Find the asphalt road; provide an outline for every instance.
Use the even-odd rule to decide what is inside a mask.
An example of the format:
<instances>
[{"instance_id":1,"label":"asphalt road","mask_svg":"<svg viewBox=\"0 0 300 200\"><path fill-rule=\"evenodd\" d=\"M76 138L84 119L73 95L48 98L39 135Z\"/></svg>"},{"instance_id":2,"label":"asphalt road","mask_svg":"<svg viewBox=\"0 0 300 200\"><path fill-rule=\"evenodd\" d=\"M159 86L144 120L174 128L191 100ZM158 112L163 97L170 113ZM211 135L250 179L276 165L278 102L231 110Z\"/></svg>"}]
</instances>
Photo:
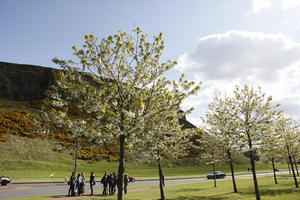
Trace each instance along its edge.
<instances>
[{"instance_id":1,"label":"asphalt road","mask_svg":"<svg viewBox=\"0 0 300 200\"><path fill-rule=\"evenodd\" d=\"M67 194L69 186L63 183L32 183L30 184L12 184L5 186L0 186L0 200L13 198L17 198L35 196L52 195L63 194ZM194 181L207 181L206 177L200 177L198 178L192 178L165 180L166 185L170 184L187 182ZM129 186L146 185L151 185L155 184L158 185L158 180L141 180L143 181L138 181L129 184ZM241 174L235 176L238 178L251 178L253 174ZM274 174L271 172L265 172L263 173L258 173L258 177L260 176L264 176L268 175L272 176ZM94 187L94 191L97 190L102 189L102 185L98 182ZM89 185L87 182L85 189L86 194L90 193ZM282 174L288 173L288 171L277 172L277 175ZM231 176L226 176L225 179L231 179Z\"/></svg>"}]
</instances>

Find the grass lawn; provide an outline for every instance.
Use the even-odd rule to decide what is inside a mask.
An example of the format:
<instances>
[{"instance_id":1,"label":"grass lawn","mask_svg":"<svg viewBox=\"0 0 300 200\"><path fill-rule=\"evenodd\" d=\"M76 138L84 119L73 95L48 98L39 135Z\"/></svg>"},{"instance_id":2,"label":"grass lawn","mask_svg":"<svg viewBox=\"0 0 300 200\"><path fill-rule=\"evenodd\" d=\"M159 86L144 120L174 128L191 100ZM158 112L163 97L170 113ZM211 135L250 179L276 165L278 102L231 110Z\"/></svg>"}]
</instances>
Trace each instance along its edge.
<instances>
[{"instance_id":1,"label":"grass lawn","mask_svg":"<svg viewBox=\"0 0 300 200\"><path fill-rule=\"evenodd\" d=\"M165 187L165 195L166 199L171 200L255 200L255 196L253 186L253 181L250 179L238 179L237 182L239 193L232 193L232 184L230 180L221 180L217 182L217 186L215 189L213 186L213 181L206 181L196 182L178 185L174 185ZM272 178L266 178L262 179L259 179L259 188L262 200L300 200L300 189L295 188L292 178L286 179L279 179L279 184L275 185ZM160 198L159 189L158 187L153 189L148 189L134 192L130 192L124 196L124 200L156 200ZM92 197L82 198L82 200L109 200L116 199L116 195L112 196L98 196ZM49 198L60 198L64 196L58 195L51 195L53 196L30 198L31 199L35 199L37 200ZM133 189L130 186L129 189ZM27 198L23 198L24 200Z\"/></svg>"},{"instance_id":2,"label":"grass lawn","mask_svg":"<svg viewBox=\"0 0 300 200\"><path fill-rule=\"evenodd\" d=\"M28 138L17 136L10 136L10 139L6 142L0 144L0 169L1 175L11 176L14 182L32 180L56 180L63 181L65 176L70 176L74 166L74 162L68 151L60 152L53 151L55 145L49 141L37 138ZM170 162L163 162L162 165L164 173L166 178L183 176L186 177L195 177L203 176L212 171L212 167L207 165L202 165L195 163L192 159L182 163ZM88 176L90 172L94 172L96 176L96 180L99 180L105 171L112 172L117 172L118 164L117 162L100 161L95 163L88 163L84 161L78 161L78 172L83 172ZM140 179L149 179L158 177L158 172L155 160L150 164L143 164L130 161L126 163L126 173ZM246 159L243 164L235 165L235 172L240 173L247 172L249 165ZM257 162L256 167L257 171L271 171L271 165L260 162ZM228 165L217 166L216 170L225 171L228 175L230 172ZM279 165L275 167L280 170L284 170L288 167L285 165Z\"/></svg>"},{"instance_id":3,"label":"grass lawn","mask_svg":"<svg viewBox=\"0 0 300 200\"><path fill-rule=\"evenodd\" d=\"M165 193L166 199L173 200L251 200L251 199L255 200L255 197L252 180L239 180L237 181L239 193L233 193L231 181L226 180L222 181L219 181L216 188L213 187L213 181L196 183L175 186L165 187ZM279 185L274 185L274 184L272 179L260 179L259 184L262 200L295 200L300 199L300 188L296 189L293 184L293 179L281 179ZM129 200L139 199L148 200L159 199L160 195L159 192L159 188L130 193L127 196L126 194L124 199ZM95 198L88 198L85 200L110 199L114 199L117 197L110 197L106 198L102 197L97 197Z\"/></svg>"},{"instance_id":4,"label":"grass lawn","mask_svg":"<svg viewBox=\"0 0 300 200\"><path fill-rule=\"evenodd\" d=\"M74 162L68 152L56 152L51 149L56 146L49 141L37 138L28 138L17 136L10 136L10 139L6 142L0 145L0 169L1 175L11 176L14 182L30 180L56 180L63 181L65 176L70 176L74 166ZM180 164L163 162L162 165L164 173L166 178L182 176L188 177L203 176L212 171L212 167L207 165L202 165L191 162L188 160L185 162ZM78 163L78 172L83 172L88 176L90 172L94 172L96 176L96 180L99 180L105 171L112 172L117 172L118 162L113 162L101 161L94 163L90 163L80 160ZM149 179L158 177L158 171L155 161L150 164L144 164L133 162L126 162L126 173L140 179ZM249 165L247 161L243 164L235 165L235 172L239 173L246 172ZM271 165L260 162L257 162L257 171L271 171ZM230 170L228 165L217 166L217 170L221 170L229 174ZM286 165L275 166L281 170L286 169Z\"/></svg>"},{"instance_id":5,"label":"grass lawn","mask_svg":"<svg viewBox=\"0 0 300 200\"><path fill-rule=\"evenodd\" d=\"M44 161L17 160L0 159L0 161L2 164L1 170L4 175L11 176L15 182L21 181L32 180L56 180L63 181L65 176L69 176L73 168L73 162L71 161L58 162ZM195 177L204 176L208 173L212 171L211 167L206 165L183 166L181 165L171 166L165 165L163 169L165 174L165 178L176 177ZM87 176L93 171L96 176L96 180L100 180L100 178L105 171L112 172L117 172L118 162L109 162L103 161L95 163L87 163L83 161L79 161L78 168L79 172L83 171ZM139 179L149 179L158 177L158 172L156 166L143 164L136 164L132 162L126 164L126 172L130 175L134 176ZM271 165L261 164L257 164L257 171L271 171ZM247 172L247 165L237 165L235 171L236 173L240 173ZM231 174L228 165L219 166L217 170L225 171L227 174ZM283 164L279 170L285 170L284 165Z\"/></svg>"}]
</instances>

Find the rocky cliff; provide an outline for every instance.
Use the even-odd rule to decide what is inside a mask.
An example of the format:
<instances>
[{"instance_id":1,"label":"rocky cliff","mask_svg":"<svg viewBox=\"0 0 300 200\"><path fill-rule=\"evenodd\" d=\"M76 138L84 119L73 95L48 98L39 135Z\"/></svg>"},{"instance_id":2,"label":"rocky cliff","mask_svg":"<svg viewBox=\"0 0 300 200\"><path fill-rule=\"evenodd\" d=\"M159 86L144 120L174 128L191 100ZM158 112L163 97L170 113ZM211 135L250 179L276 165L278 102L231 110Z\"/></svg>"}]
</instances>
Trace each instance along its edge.
<instances>
[{"instance_id":1,"label":"rocky cliff","mask_svg":"<svg viewBox=\"0 0 300 200\"><path fill-rule=\"evenodd\" d=\"M45 92L54 82L54 75L60 70L51 68L31 65L19 64L10 63L4 62L0 62L0 98L5 99L17 101L26 101L41 100L45 98ZM179 119L179 123L183 124L183 128L195 128L195 126L189 122L184 118Z\"/></svg>"},{"instance_id":2,"label":"rocky cliff","mask_svg":"<svg viewBox=\"0 0 300 200\"><path fill-rule=\"evenodd\" d=\"M12 63L0 62L0 98L18 101L25 101L40 100L45 98L44 92L54 83L54 75L58 70L51 68L44 67L31 65L17 64Z\"/></svg>"}]
</instances>

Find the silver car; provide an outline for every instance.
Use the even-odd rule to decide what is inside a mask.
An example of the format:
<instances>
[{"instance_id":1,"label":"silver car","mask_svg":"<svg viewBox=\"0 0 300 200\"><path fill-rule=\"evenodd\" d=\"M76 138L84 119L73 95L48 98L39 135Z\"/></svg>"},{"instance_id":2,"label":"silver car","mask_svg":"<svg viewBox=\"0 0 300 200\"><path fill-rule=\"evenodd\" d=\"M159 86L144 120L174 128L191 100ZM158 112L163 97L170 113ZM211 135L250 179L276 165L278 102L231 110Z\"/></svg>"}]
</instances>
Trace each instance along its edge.
<instances>
[{"instance_id":1,"label":"silver car","mask_svg":"<svg viewBox=\"0 0 300 200\"><path fill-rule=\"evenodd\" d=\"M8 184L8 183L12 183L12 179L10 177L4 176L0 176L0 182L2 186L4 186Z\"/></svg>"}]
</instances>

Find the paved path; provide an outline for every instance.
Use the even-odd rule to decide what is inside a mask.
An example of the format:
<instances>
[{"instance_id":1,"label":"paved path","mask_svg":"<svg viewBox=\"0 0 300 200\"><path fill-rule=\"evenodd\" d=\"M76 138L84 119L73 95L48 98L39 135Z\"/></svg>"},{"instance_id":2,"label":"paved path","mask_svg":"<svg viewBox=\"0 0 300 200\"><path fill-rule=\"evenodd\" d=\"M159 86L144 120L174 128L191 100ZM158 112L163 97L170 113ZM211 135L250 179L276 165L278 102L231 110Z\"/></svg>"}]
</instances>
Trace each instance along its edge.
<instances>
[{"instance_id":1,"label":"paved path","mask_svg":"<svg viewBox=\"0 0 300 200\"><path fill-rule=\"evenodd\" d=\"M17 198L33 196L53 195L62 194L67 194L68 192L69 186L63 183L43 183L39 184L38 183L34 184L12 184L4 187L0 187L0 200L12 198ZM133 183L130 183L129 186L139 186L146 185L144 186L151 185L158 185L158 180L147 180L145 181L137 181ZM176 183L181 182L186 182L198 180L205 180L205 178L193 178L191 179L182 179L170 180L166 180L166 184ZM103 190L102 185L99 184L101 183L97 183L94 187L94 191L97 190ZM90 193L89 185L87 183L85 189L86 194ZM133 190L132 188L128 191Z\"/></svg>"},{"instance_id":2,"label":"paved path","mask_svg":"<svg viewBox=\"0 0 300 200\"><path fill-rule=\"evenodd\" d=\"M90 195L86 195L84 196L70 197L54 198L48 198L43 200L69 200L78 199L82 199L86 198L91 197ZM128 193L140 191L151 189L158 188L158 186L147 186L149 187L144 187L132 189L128 189ZM196 181L195 180L191 182L174 183L172 184L166 184L165 186L167 187L181 185L195 183L200 182L200 180ZM104 196L102 195L93 195L96 196ZM207 180L201 180L204 181L209 181Z\"/></svg>"},{"instance_id":3,"label":"paved path","mask_svg":"<svg viewBox=\"0 0 300 200\"><path fill-rule=\"evenodd\" d=\"M6 186L0 186L0 200L12 198L17 198L33 196L53 195L62 194L67 194L69 187L63 183L38 183L32 184L13 184ZM167 180L165 181L166 185L179 184L186 183L190 183L194 181L203 181L207 178L203 177L201 178L189 178L183 179ZM151 187L145 187L151 185L158 185L158 180L146 180L144 181L137 181L134 183L130 183L130 186L145 186L144 189L151 189ZM250 174L244 174L236 176L239 178L250 178L253 176ZM272 176L272 172L259 173L258 176ZM103 189L98 182L93 189L98 190ZM87 183L85 188L86 194L90 194L89 186ZM278 175L284 173L288 173L288 171L284 171L280 172L277 172ZM228 176L224 179L231 179L231 176ZM136 191L136 189L131 189L128 191ZM63 198L66 199L72 199L70 198Z\"/></svg>"}]
</instances>

